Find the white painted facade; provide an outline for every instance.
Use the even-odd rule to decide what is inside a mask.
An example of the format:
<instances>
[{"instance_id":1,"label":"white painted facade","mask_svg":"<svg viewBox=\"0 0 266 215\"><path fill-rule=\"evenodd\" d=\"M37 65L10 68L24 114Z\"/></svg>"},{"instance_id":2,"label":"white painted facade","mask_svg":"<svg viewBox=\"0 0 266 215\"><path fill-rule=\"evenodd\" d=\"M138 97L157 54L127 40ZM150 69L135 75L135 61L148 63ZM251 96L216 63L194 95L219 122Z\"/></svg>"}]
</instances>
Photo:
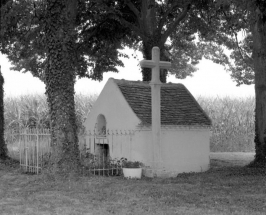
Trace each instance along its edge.
<instances>
[{"instance_id":1,"label":"white painted facade","mask_svg":"<svg viewBox=\"0 0 266 215\"><path fill-rule=\"evenodd\" d=\"M110 78L103 89L86 119L85 124L86 130L93 130L97 128L97 117L101 114L105 116L106 122L106 128L112 130L131 130L135 129L137 125L141 122L135 114L125 99L117 86L112 78Z\"/></svg>"},{"instance_id":2,"label":"white painted facade","mask_svg":"<svg viewBox=\"0 0 266 215\"><path fill-rule=\"evenodd\" d=\"M142 162L148 166L152 166L153 155L152 136L151 127L144 127L140 126L141 121L133 111L116 84L113 79L109 79L103 90L95 103L84 124L87 131L99 130L98 124L103 122L105 120L99 120L99 116L104 117L106 121L106 129L114 131L115 130L125 131L129 130L134 131L134 135L128 135L122 136L117 142L118 138L114 135L107 135L108 143L104 143L109 145L109 154L112 159L125 157L129 160ZM188 172L199 172L208 170L210 163L209 157L210 149L210 127L197 127L171 126L167 127L163 126L161 132L161 163L162 169L165 174L161 175L175 176L179 173ZM90 148L92 153L96 153L95 145L88 141L86 141L87 147Z\"/></svg>"},{"instance_id":3,"label":"white painted facade","mask_svg":"<svg viewBox=\"0 0 266 215\"><path fill-rule=\"evenodd\" d=\"M180 127L175 129L162 129L162 142L163 146L162 151L163 165L166 170L171 171L178 173L187 172L198 172L205 171L209 169L210 161L209 157L210 149L210 129L198 128L185 128Z\"/></svg>"}]
</instances>

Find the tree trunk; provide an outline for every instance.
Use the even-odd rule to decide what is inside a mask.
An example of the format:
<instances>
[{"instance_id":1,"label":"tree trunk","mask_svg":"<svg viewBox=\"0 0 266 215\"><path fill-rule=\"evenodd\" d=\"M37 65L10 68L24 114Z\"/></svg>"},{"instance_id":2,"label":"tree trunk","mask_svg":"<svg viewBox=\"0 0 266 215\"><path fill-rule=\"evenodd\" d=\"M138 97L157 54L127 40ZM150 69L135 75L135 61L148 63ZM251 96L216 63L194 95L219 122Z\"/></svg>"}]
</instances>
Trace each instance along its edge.
<instances>
[{"instance_id":1,"label":"tree trunk","mask_svg":"<svg viewBox=\"0 0 266 215\"><path fill-rule=\"evenodd\" d=\"M80 165L79 156L77 130L75 112L74 92L75 74L74 75L73 59L75 36L74 25L76 9L77 5L75 0L55 0L57 1L49 0L47 2L46 20L47 20L45 32L46 33L47 67L45 73L46 94L50 110L52 142L52 151L48 167L48 172L54 175L61 175L78 174Z\"/></svg>"},{"instance_id":2,"label":"tree trunk","mask_svg":"<svg viewBox=\"0 0 266 215\"><path fill-rule=\"evenodd\" d=\"M161 60L165 59L164 54L164 49L158 45L157 45L158 43L150 41L143 41L143 55L144 59L149 60L153 59L152 58L152 49L155 45L156 46L160 48L160 60ZM152 73L150 68L142 68L142 75L143 81L151 81ZM161 69L160 72L160 79L162 83L166 83L167 79L167 70L165 69Z\"/></svg>"},{"instance_id":3,"label":"tree trunk","mask_svg":"<svg viewBox=\"0 0 266 215\"><path fill-rule=\"evenodd\" d=\"M8 157L7 154L7 148L4 137L4 92L3 87L4 83L4 79L1 72L1 65L0 68L0 159L6 159Z\"/></svg>"},{"instance_id":4,"label":"tree trunk","mask_svg":"<svg viewBox=\"0 0 266 215\"><path fill-rule=\"evenodd\" d=\"M153 59L152 58L151 54L152 52L152 44L150 44L147 42L143 42L143 55L144 59L149 60ZM142 68L142 77L143 81L151 81L152 73L151 74L151 69L149 68Z\"/></svg>"},{"instance_id":5,"label":"tree trunk","mask_svg":"<svg viewBox=\"0 0 266 215\"><path fill-rule=\"evenodd\" d=\"M264 165L265 167L266 161L266 24L261 16L258 15L256 21L255 25L253 27L253 55L255 75L255 134L255 150L256 154L255 155L255 159L253 163L255 166L259 166Z\"/></svg>"}]
</instances>

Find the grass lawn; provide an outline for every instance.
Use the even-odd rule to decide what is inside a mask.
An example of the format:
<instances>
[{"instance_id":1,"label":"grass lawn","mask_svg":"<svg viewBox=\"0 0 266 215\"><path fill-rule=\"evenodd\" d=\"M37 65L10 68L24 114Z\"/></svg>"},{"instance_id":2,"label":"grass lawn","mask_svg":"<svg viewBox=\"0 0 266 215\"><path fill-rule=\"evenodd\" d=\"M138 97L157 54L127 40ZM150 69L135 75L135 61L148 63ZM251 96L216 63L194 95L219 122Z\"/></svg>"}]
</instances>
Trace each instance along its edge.
<instances>
[{"instance_id":1,"label":"grass lawn","mask_svg":"<svg viewBox=\"0 0 266 215\"><path fill-rule=\"evenodd\" d=\"M70 180L50 181L41 176L21 174L17 168L17 165L7 166L0 162L0 214L61 214L65 215L86 214L174 214L199 214L203 215L208 214L266 214L266 169L254 169L243 167L240 162L237 166L232 160L227 160L215 159L212 157L211 164L211 168L208 172L202 173L180 174L178 177L170 179L150 179L146 178L139 180L127 180L120 177L81 177L75 180Z\"/></svg>"}]
</instances>

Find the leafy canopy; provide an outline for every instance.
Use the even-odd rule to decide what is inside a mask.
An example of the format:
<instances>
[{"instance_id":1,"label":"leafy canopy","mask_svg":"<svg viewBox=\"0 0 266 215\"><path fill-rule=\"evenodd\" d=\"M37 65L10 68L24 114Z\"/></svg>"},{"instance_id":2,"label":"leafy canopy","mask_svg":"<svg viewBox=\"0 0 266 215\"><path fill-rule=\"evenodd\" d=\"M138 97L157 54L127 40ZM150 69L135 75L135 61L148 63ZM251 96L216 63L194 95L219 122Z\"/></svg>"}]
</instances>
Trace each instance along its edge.
<instances>
[{"instance_id":1,"label":"leafy canopy","mask_svg":"<svg viewBox=\"0 0 266 215\"><path fill-rule=\"evenodd\" d=\"M145 55L144 44L149 43L161 44L165 60L170 60L173 65L169 72L179 78L184 78L196 71L196 66L203 57L224 66L230 72L233 79L239 84L252 84L254 79L254 71L251 52L252 48L252 35L249 29L251 15L248 9L255 2L243 0L237 1L221 0L223 1L207 0L174 1L152 0L147 1L135 0L105 0L97 1L79 0L75 32L76 41L75 46L75 64L74 69L77 77L86 77L102 81L103 73L109 71L118 72L116 66L124 66L120 57L128 57L120 51L126 46L139 50ZM43 40L45 24L44 20L45 14L46 1L19 0L6 0L1 2L1 12L0 51L8 56L16 70L30 71L34 76L44 80L44 73L46 62L46 52ZM242 29L244 33L243 39L239 41L239 33ZM225 48L230 50L229 58Z\"/></svg>"},{"instance_id":2,"label":"leafy canopy","mask_svg":"<svg viewBox=\"0 0 266 215\"><path fill-rule=\"evenodd\" d=\"M75 33L76 41L74 50L75 64L73 69L78 77L87 77L96 80L102 80L103 73L109 71L118 72L116 66L124 66L119 57L128 57L121 52L123 45L121 41L128 33L128 29L122 27L119 22L109 18L108 12L104 7L100 7L92 1L79 0L78 15L75 24ZM46 1L19 0L21 1L8 0L1 8L1 23L0 40L1 38L0 49L1 53L6 54L10 60L14 65L13 69L26 72L30 71L34 76L44 80L44 72L47 62L47 51L44 44L45 24L44 20L45 15Z\"/></svg>"}]
</instances>

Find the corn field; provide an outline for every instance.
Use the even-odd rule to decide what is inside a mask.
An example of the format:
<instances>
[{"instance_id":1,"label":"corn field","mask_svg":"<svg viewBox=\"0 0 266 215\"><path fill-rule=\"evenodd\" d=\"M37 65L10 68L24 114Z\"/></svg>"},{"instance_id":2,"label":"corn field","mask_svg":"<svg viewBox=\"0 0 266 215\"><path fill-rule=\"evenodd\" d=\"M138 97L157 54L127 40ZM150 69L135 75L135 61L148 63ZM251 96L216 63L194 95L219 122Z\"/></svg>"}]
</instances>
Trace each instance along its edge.
<instances>
[{"instance_id":1,"label":"corn field","mask_svg":"<svg viewBox=\"0 0 266 215\"><path fill-rule=\"evenodd\" d=\"M4 98L5 114L4 112L5 124L5 130L13 129L14 130L18 130L22 128L42 128L49 129L50 127L49 111L48 106L45 95L26 95L28 96L12 97L8 97ZM81 94L75 95L76 112L78 128L80 129L82 128L82 124L96 99L97 99L97 95L92 95L86 96Z\"/></svg>"},{"instance_id":2,"label":"corn field","mask_svg":"<svg viewBox=\"0 0 266 215\"><path fill-rule=\"evenodd\" d=\"M211 151L230 151L228 152L236 151L240 151L247 152L254 151L254 133L255 129L254 124L254 120L255 100L253 97L241 98L232 98L226 97L220 98L218 97L214 98L198 97L197 100L202 107L211 119L212 121Z\"/></svg>"},{"instance_id":3,"label":"corn field","mask_svg":"<svg viewBox=\"0 0 266 215\"><path fill-rule=\"evenodd\" d=\"M218 151L246 151L244 152L254 151L254 115L255 101L253 97L245 98L234 98L224 97L220 98L206 97L198 97L197 100L202 107L212 120L211 151L215 152ZM5 130L7 131L11 129L15 130L19 130L22 128L37 128L48 129L50 125L48 106L44 95L26 95L28 96L12 97L6 97L4 101L5 109ZM80 94L75 96L77 123L79 129L82 129L82 124L85 120L87 115L97 98L97 95L84 95ZM5 138L9 149L9 153L12 153L17 147L14 142L9 141L7 134Z\"/></svg>"}]
</instances>

